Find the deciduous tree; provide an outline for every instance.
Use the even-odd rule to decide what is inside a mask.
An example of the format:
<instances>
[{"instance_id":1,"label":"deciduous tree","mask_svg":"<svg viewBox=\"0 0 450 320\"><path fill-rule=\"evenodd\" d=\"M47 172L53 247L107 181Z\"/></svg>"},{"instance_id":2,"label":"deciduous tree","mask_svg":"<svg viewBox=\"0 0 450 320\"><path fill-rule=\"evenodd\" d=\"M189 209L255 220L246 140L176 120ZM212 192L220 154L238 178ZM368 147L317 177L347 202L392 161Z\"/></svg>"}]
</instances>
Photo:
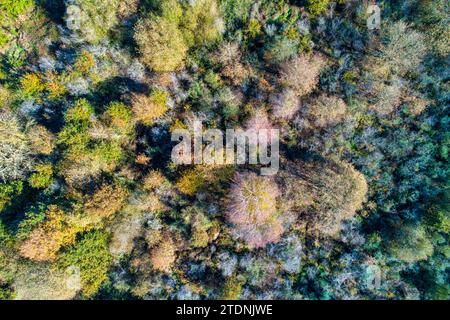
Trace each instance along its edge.
<instances>
[{"instance_id":1,"label":"deciduous tree","mask_svg":"<svg viewBox=\"0 0 450 320\"><path fill-rule=\"evenodd\" d=\"M277 184L271 176L258 176L253 173L238 173L235 177L231 187L226 210L226 219L232 226L233 232L236 237L245 241L250 248L257 248L264 247L269 243L278 241L284 230L283 222L283 218L280 214L277 207L277 198L280 194Z\"/></svg>"}]
</instances>

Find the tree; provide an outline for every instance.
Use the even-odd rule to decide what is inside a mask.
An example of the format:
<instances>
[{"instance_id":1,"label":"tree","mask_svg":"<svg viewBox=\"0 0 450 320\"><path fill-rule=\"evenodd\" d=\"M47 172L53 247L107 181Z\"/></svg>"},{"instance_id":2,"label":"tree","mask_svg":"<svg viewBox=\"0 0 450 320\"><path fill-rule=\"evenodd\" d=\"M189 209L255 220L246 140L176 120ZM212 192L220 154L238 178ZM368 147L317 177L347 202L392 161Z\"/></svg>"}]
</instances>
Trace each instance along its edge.
<instances>
[{"instance_id":1,"label":"tree","mask_svg":"<svg viewBox=\"0 0 450 320\"><path fill-rule=\"evenodd\" d=\"M364 176L354 169L352 165L344 162L329 159L304 162L287 162L279 177L282 188L282 201L285 211L292 211L299 214L299 223L305 227L307 232L320 236L329 236L334 237L338 235L341 229L341 221L352 218L360 208L365 200L368 187Z\"/></svg>"},{"instance_id":2,"label":"tree","mask_svg":"<svg viewBox=\"0 0 450 320\"><path fill-rule=\"evenodd\" d=\"M258 130L263 130L263 129L267 130L269 135L272 130L274 130L274 128L270 121L266 112L261 110L257 110L247 121L245 124L245 128L248 129L252 129L258 132Z\"/></svg>"},{"instance_id":3,"label":"tree","mask_svg":"<svg viewBox=\"0 0 450 320\"><path fill-rule=\"evenodd\" d=\"M70 272L72 270L58 270L54 265L31 263L25 264L18 264L14 283L17 300L69 300L74 298L78 290L76 282L77 280L77 275Z\"/></svg>"},{"instance_id":4,"label":"tree","mask_svg":"<svg viewBox=\"0 0 450 320\"><path fill-rule=\"evenodd\" d=\"M402 80L394 76L390 81L378 80L374 81L372 85L370 95L369 93L369 98L372 103L370 107L373 110L380 116L385 116L390 114L396 110L401 103L401 99L404 89L404 84Z\"/></svg>"},{"instance_id":5,"label":"tree","mask_svg":"<svg viewBox=\"0 0 450 320\"><path fill-rule=\"evenodd\" d=\"M29 73L25 75L24 75L20 82L22 92L25 99L30 99L35 98L41 93L45 90L45 85L40 74L34 73Z\"/></svg>"},{"instance_id":6,"label":"tree","mask_svg":"<svg viewBox=\"0 0 450 320\"><path fill-rule=\"evenodd\" d=\"M94 112L93 108L88 101L83 99L76 102L74 106L67 110L65 116L65 125L58 135L58 142L68 147L68 153L75 154L79 152L83 152L86 148L90 140L88 130L92 125L92 120L94 116Z\"/></svg>"},{"instance_id":7,"label":"tree","mask_svg":"<svg viewBox=\"0 0 450 320\"><path fill-rule=\"evenodd\" d=\"M14 198L16 196L21 194L23 190L23 182L21 181L12 181L14 182L6 183L0 183L0 214L3 209L9 205Z\"/></svg>"},{"instance_id":8,"label":"tree","mask_svg":"<svg viewBox=\"0 0 450 320\"><path fill-rule=\"evenodd\" d=\"M220 35L221 28L220 23L220 19L218 6L216 0L197 0L197 1L190 3L181 18L181 28L186 42L189 46L200 45L216 40Z\"/></svg>"},{"instance_id":9,"label":"tree","mask_svg":"<svg viewBox=\"0 0 450 320\"><path fill-rule=\"evenodd\" d=\"M2 0L0 3L0 49L11 41L17 35L16 26L17 21L21 15L25 14L30 11L33 7L33 0Z\"/></svg>"},{"instance_id":10,"label":"tree","mask_svg":"<svg viewBox=\"0 0 450 320\"><path fill-rule=\"evenodd\" d=\"M153 12L146 18L140 20L135 29L135 39L139 47L143 62L150 68L158 72L167 72L179 70L183 68L186 55L189 48L195 45L200 46L204 44L216 40L220 35L220 23L218 7L216 0L200 0L187 3L183 6L176 0L163 1L157 0L150 2L150 6Z\"/></svg>"},{"instance_id":11,"label":"tree","mask_svg":"<svg viewBox=\"0 0 450 320\"><path fill-rule=\"evenodd\" d=\"M317 99L303 107L300 113L299 118L302 130L310 130L323 129L335 125L344 119L347 109L345 102L340 98L334 96L330 96L322 93Z\"/></svg>"},{"instance_id":12,"label":"tree","mask_svg":"<svg viewBox=\"0 0 450 320\"><path fill-rule=\"evenodd\" d=\"M30 176L29 181L30 185L34 188L42 188L44 189L50 186L53 181L53 169L52 164L47 163L43 163L38 165L35 167L36 172L34 173Z\"/></svg>"},{"instance_id":13,"label":"tree","mask_svg":"<svg viewBox=\"0 0 450 320\"><path fill-rule=\"evenodd\" d=\"M294 116L299 109L301 105L301 103L297 95L294 90L287 88L282 91L283 92L272 94L270 97L270 101L273 115L277 118L284 119L288 120Z\"/></svg>"},{"instance_id":14,"label":"tree","mask_svg":"<svg viewBox=\"0 0 450 320\"><path fill-rule=\"evenodd\" d=\"M13 113L6 111L0 111L0 181L6 182L18 179L24 178L33 167L33 161L32 154L27 137L23 128L20 124L19 119Z\"/></svg>"},{"instance_id":15,"label":"tree","mask_svg":"<svg viewBox=\"0 0 450 320\"><path fill-rule=\"evenodd\" d=\"M158 188L166 182L166 180L163 174L159 171L155 170L151 171L145 176L143 184L143 188L146 190L153 190Z\"/></svg>"},{"instance_id":16,"label":"tree","mask_svg":"<svg viewBox=\"0 0 450 320\"><path fill-rule=\"evenodd\" d=\"M103 116L104 120L109 127L119 134L127 136L130 134L133 128L132 116L132 112L129 107L122 103L118 102L112 102L107 108Z\"/></svg>"},{"instance_id":17,"label":"tree","mask_svg":"<svg viewBox=\"0 0 450 320\"><path fill-rule=\"evenodd\" d=\"M95 65L95 61L94 57L91 53L86 50L82 50L78 55L75 61L74 67L74 71L79 73L82 74L88 74Z\"/></svg>"},{"instance_id":18,"label":"tree","mask_svg":"<svg viewBox=\"0 0 450 320\"><path fill-rule=\"evenodd\" d=\"M65 212L56 206L54 205L50 205L46 213L47 219L35 228L24 242L20 246L20 251L21 255L35 261L54 261L61 247L75 243L75 239L78 229L70 224L66 217Z\"/></svg>"},{"instance_id":19,"label":"tree","mask_svg":"<svg viewBox=\"0 0 450 320\"><path fill-rule=\"evenodd\" d=\"M192 196L199 192L210 191L220 195L227 190L224 185L228 183L233 176L235 169L233 166L211 165L199 165L184 171L176 184L177 189L185 195Z\"/></svg>"},{"instance_id":20,"label":"tree","mask_svg":"<svg viewBox=\"0 0 450 320\"><path fill-rule=\"evenodd\" d=\"M66 0L67 5L67 9L65 18L67 26L72 32L83 40L91 43L96 44L105 38L114 26L118 23L117 11L121 0L76 0L70 1Z\"/></svg>"},{"instance_id":21,"label":"tree","mask_svg":"<svg viewBox=\"0 0 450 320\"><path fill-rule=\"evenodd\" d=\"M265 247L268 243L277 242L284 230L283 222L283 218L279 213L277 209L277 198L280 194L277 184L270 176L258 176L253 173L238 173L235 177L231 187L227 203L226 214L227 221L231 224L234 236L245 241L250 248L256 248Z\"/></svg>"},{"instance_id":22,"label":"tree","mask_svg":"<svg viewBox=\"0 0 450 320\"><path fill-rule=\"evenodd\" d=\"M217 233L217 228L212 228L215 226L212 222L203 211L199 207L195 206L190 206L182 210L183 219L186 223L190 224L191 233L190 244L194 247L206 247L212 238L211 234L213 233L210 231L216 231Z\"/></svg>"},{"instance_id":23,"label":"tree","mask_svg":"<svg viewBox=\"0 0 450 320\"><path fill-rule=\"evenodd\" d=\"M110 251L116 261L123 256L131 253L135 245L135 239L142 235L143 229L143 225L145 221L144 213L134 204L127 204L122 211L123 213L115 221L111 230L111 240L109 246Z\"/></svg>"},{"instance_id":24,"label":"tree","mask_svg":"<svg viewBox=\"0 0 450 320\"><path fill-rule=\"evenodd\" d=\"M239 44L234 42L224 42L213 55L213 58L215 62L223 65L231 65L241 60L242 55L239 46Z\"/></svg>"},{"instance_id":25,"label":"tree","mask_svg":"<svg viewBox=\"0 0 450 320\"><path fill-rule=\"evenodd\" d=\"M150 261L155 269L162 272L168 272L170 271L175 260L177 256L176 253L176 248L174 243L171 237L168 233L164 233L161 241L155 246L151 249L150 254Z\"/></svg>"},{"instance_id":26,"label":"tree","mask_svg":"<svg viewBox=\"0 0 450 320\"><path fill-rule=\"evenodd\" d=\"M27 135L30 142L30 146L33 152L37 154L50 155L55 147L55 138L53 134L47 130L44 126L38 125L34 125L27 131Z\"/></svg>"},{"instance_id":27,"label":"tree","mask_svg":"<svg viewBox=\"0 0 450 320\"><path fill-rule=\"evenodd\" d=\"M96 178L103 172L105 173L114 171L124 158L124 151L119 142L115 141L100 141L87 149L67 154L61 163L60 171L69 185L77 187L81 187L85 182Z\"/></svg>"},{"instance_id":28,"label":"tree","mask_svg":"<svg viewBox=\"0 0 450 320\"><path fill-rule=\"evenodd\" d=\"M207 183L207 178L203 170L196 168L185 170L179 180L177 181L176 186L179 191L184 194L191 196L195 195L198 191L204 188Z\"/></svg>"},{"instance_id":29,"label":"tree","mask_svg":"<svg viewBox=\"0 0 450 320\"><path fill-rule=\"evenodd\" d=\"M95 117L93 107L85 100L78 100L76 104L67 110L65 116L65 124L62 130L59 132L58 139L60 146L64 147L64 157L61 163L61 173L65 177L66 181L72 185L77 185L88 179L96 178L101 172L111 172L120 164L124 157L124 147L129 140L131 131L133 127L133 123L124 123L124 121L129 120L131 115L129 110L122 105L116 103L110 104L105 112L101 115L100 120ZM119 117L124 117L124 119L119 119Z\"/></svg>"},{"instance_id":30,"label":"tree","mask_svg":"<svg viewBox=\"0 0 450 320\"><path fill-rule=\"evenodd\" d=\"M184 61L188 48L181 32L176 23L172 22L160 17L151 17L140 20L136 26L135 39L138 45L142 58L143 63L155 71L160 72L168 72L182 69L184 65Z\"/></svg>"},{"instance_id":31,"label":"tree","mask_svg":"<svg viewBox=\"0 0 450 320\"><path fill-rule=\"evenodd\" d=\"M414 22L420 28L426 30L427 42L430 42L433 46L436 52L442 57L446 57L450 52L450 45L447 40L450 35L450 27L448 23L448 3L444 0L438 0L436 1L422 1L413 4L418 5L416 13L417 17Z\"/></svg>"},{"instance_id":32,"label":"tree","mask_svg":"<svg viewBox=\"0 0 450 320\"><path fill-rule=\"evenodd\" d=\"M321 14L327 10L330 1L328 0L308 0L307 3L307 7L312 16L317 16Z\"/></svg>"},{"instance_id":33,"label":"tree","mask_svg":"<svg viewBox=\"0 0 450 320\"><path fill-rule=\"evenodd\" d=\"M179 0L145 0L144 3L145 9L155 15L163 18L178 25L179 24L183 14L183 9L182 5Z\"/></svg>"},{"instance_id":34,"label":"tree","mask_svg":"<svg viewBox=\"0 0 450 320\"><path fill-rule=\"evenodd\" d=\"M293 57L298 52L297 46L297 42L287 38L283 36L277 36L271 41L266 45L264 52L264 60L268 63L272 65L277 65L287 61Z\"/></svg>"},{"instance_id":35,"label":"tree","mask_svg":"<svg viewBox=\"0 0 450 320\"><path fill-rule=\"evenodd\" d=\"M221 75L226 78L230 80L232 84L237 86L242 84L243 80L250 74L248 68L241 63L242 55L238 44L231 42L227 42L222 44L216 52L211 56L214 62L221 65Z\"/></svg>"},{"instance_id":36,"label":"tree","mask_svg":"<svg viewBox=\"0 0 450 320\"><path fill-rule=\"evenodd\" d=\"M84 296L88 298L93 296L98 290L101 285L107 278L107 273L112 261L108 246L108 236L105 232L99 231L93 231L83 235L81 239L63 253L61 255L58 261L58 267L64 270L72 266L79 268L81 281L81 291Z\"/></svg>"},{"instance_id":37,"label":"tree","mask_svg":"<svg viewBox=\"0 0 450 320\"><path fill-rule=\"evenodd\" d=\"M141 94L132 94L132 110L137 121L139 121L146 125L151 125L157 119L162 116L167 112L168 108L167 104L168 100L168 95L166 91L160 90L155 90L148 96Z\"/></svg>"},{"instance_id":38,"label":"tree","mask_svg":"<svg viewBox=\"0 0 450 320\"><path fill-rule=\"evenodd\" d=\"M405 22L400 21L388 26L386 31L384 44L381 47L381 53L382 65L387 66L390 71L400 76L404 76L407 73L416 70L427 52L424 36L420 33L411 29Z\"/></svg>"},{"instance_id":39,"label":"tree","mask_svg":"<svg viewBox=\"0 0 450 320\"><path fill-rule=\"evenodd\" d=\"M413 263L421 260L425 260L433 254L433 245L427 235L423 226L407 224L396 229L393 239L387 243L389 253L395 257L402 261L409 263Z\"/></svg>"},{"instance_id":40,"label":"tree","mask_svg":"<svg viewBox=\"0 0 450 320\"><path fill-rule=\"evenodd\" d=\"M242 288L244 283L243 279L235 275L233 275L227 279L223 288L220 297L220 299L227 300L238 300L240 297L243 288Z\"/></svg>"},{"instance_id":41,"label":"tree","mask_svg":"<svg viewBox=\"0 0 450 320\"><path fill-rule=\"evenodd\" d=\"M11 104L13 100L13 95L11 90L2 85L0 85L0 110L2 109L6 110L6 109L10 108ZM0 69L0 79L2 76L2 72Z\"/></svg>"},{"instance_id":42,"label":"tree","mask_svg":"<svg viewBox=\"0 0 450 320\"><path fill-rule=\"evenodd\" d=\"M128 194L127 190L120 186L116 185L104 184L97 189L93 194L93 195L87 198L84 204L84 209L87 214L91 216L94 220L104 218L110 218L120 210L126 202Z\"/></svg>"},{"instance_id":43,"label":"tree","mask_svg":"<svg viewBox=\"0 0 450 320\"><path fill-rule=\"evenodd\" d=\"M311 55L301 54L286 62L281 66L280 77L280 83L285 87L291 88L299 97L306 95L312 92L318 84L320 71L324 64L324 60L318 55Z\"/></svg>"}]
</instances>

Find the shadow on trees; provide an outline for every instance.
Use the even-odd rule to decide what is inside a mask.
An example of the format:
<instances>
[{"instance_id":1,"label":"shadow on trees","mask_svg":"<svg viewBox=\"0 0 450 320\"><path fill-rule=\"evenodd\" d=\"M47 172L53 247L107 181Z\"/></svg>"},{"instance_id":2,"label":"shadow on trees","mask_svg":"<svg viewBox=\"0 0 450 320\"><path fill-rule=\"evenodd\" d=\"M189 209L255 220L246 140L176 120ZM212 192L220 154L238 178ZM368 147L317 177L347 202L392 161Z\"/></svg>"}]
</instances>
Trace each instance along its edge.
<instances>
[{"instance_id":1,"label":"shadow on trees","mask_svg":"<svg viewBox=\"0 0 450 320\"><path fill-rule=\"evenodd\" d=\"M41 7L45 12L47 17L53 22L57 24L63 24L64 22L64 17L66 9L66 4L65 6L64 0L37 0L37 5Z\"/></svg>"},{"instance_id":2,"label":"shadow on trees","mask_svg":"<svg viewBox=\"0 0 450 320\"><path fill-rule=\"evenodd\" d=\"M98 112L104 112L103 108L108 104L114 101L122 100L125 94L134 93L141 93L146 94L150 91L148 85L138 82L126 77L121 77L117 76L117 77L110 78L98 84L90 100L94 103Z\"/></svg>"}]
</instances>

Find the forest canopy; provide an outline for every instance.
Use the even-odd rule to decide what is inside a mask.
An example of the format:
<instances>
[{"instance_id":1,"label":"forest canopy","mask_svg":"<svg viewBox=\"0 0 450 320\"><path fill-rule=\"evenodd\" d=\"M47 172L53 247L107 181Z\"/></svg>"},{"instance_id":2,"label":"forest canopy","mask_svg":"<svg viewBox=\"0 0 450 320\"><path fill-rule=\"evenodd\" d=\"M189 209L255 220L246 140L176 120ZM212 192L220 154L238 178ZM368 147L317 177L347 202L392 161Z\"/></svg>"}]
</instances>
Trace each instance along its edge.
<instances>
[{"instance_id":1,"label":"forest canopy","mask_svg":"<svg viewBox=\"0 0 450 320\"><path fill-rule=\"evenodd\" d=\"M449 201L449 96L450 10L448 0L377 1L381 16L374 20L367 1L325 0L0 0L0 300L26 299L449 299L450 218ZM200 121L204 132L258 129L268 134L279 131L279 167L274 175L262 175L261 164L178 163L171 158L176 130L191 130ZM254 152L260 160L264 151L257 146Z\"/></svg>"}]
</instances>

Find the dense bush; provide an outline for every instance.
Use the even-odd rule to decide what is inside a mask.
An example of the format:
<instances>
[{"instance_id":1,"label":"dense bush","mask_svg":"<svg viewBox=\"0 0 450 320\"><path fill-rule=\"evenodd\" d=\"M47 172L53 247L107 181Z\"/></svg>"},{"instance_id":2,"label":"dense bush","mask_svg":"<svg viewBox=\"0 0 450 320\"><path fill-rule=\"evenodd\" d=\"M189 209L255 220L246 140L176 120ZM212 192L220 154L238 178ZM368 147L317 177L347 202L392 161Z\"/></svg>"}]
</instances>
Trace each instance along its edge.
<instances>
[{"instance_id":1,"label":"dense bush","mask_svg":"<svg viewBox=\"0 0 450 320\"><path fill-rule=\"evenodd\" d=\"M425 260L432 255L433 251L433 246L431 242L427 237L426 233L423 227L419 226L407 226L402 226L397 230L393 241L389 245L389 250L394 256L403 261L410 262L415 262L421 260Z\"/></svg>"},{"instance_id":2,"label":"dense bush","mask_svg":"<svg viewBox=\"0 0 450 320\"><path fill-rule=\"evenodd\" d=\"M34 2L33 0L21 0L17 1L13 0L2 0L0 3L0 16L1 20L0 25L1 30L0 33L0 50L11 41L17 34L16 26L17 20L21 15L25 14L33 8Z\"/></svg>"},{"instance_id":3,"label":"dense bush","mask_svg":"<svg viewBox=\"0 0 450 320\"><path fill-rule=\"evenodd\" d=\"M53 174L53 169L51 164L47 164L43 163L44 164L40 164L35 167L36 172L31 175L29 179L29 182L32 187L37 188L46 188L50 186L53 180L52 178Z\"/></svg>"},{"instance_id":4,"label":"dense bush","mask_svg":"<svg viewBox=\"0 0 450 320\"><path fill-rule=\"evenodd\" d=\"M308 0L307 3L308 7L308 11L314 16L320 15L328 9L329 1L330 0Z\"/></svg>"},{"instance_id":5,"label":"dense bush","mask_svg":"<svg viewBox=\"0 0 450 320\"><path fill-rule=\"evenodd\" d=\"M142 56L142 61L150 68L156 71L163 72L178 70L184 67L186 55L189 48L196 45L202 45L216 40L220 35L220 19L218 7L216 0L200 0L182 5L176 0L168 1L153 1L152 5L157 14L152 14L148 17L140 20L136 27L135 38Z\"/></svg>"},{"instance_id":6,"label":"dense bush","mask_svg":"<svg viewBox=\"0 0 450 320\"><path fill-rule=\"evenodd\" d=\"M89 297L93 296L98 290L101 285L107 278L107 273L112 259L110 255L107 243L107 234L99 231L94 231L83 235L83 236L79 241L65 251L60 257L58 263L60 268L66 269L72 266L79 268L81 281L81 291L84 296Z\"/></svg>"}]
</instances>

